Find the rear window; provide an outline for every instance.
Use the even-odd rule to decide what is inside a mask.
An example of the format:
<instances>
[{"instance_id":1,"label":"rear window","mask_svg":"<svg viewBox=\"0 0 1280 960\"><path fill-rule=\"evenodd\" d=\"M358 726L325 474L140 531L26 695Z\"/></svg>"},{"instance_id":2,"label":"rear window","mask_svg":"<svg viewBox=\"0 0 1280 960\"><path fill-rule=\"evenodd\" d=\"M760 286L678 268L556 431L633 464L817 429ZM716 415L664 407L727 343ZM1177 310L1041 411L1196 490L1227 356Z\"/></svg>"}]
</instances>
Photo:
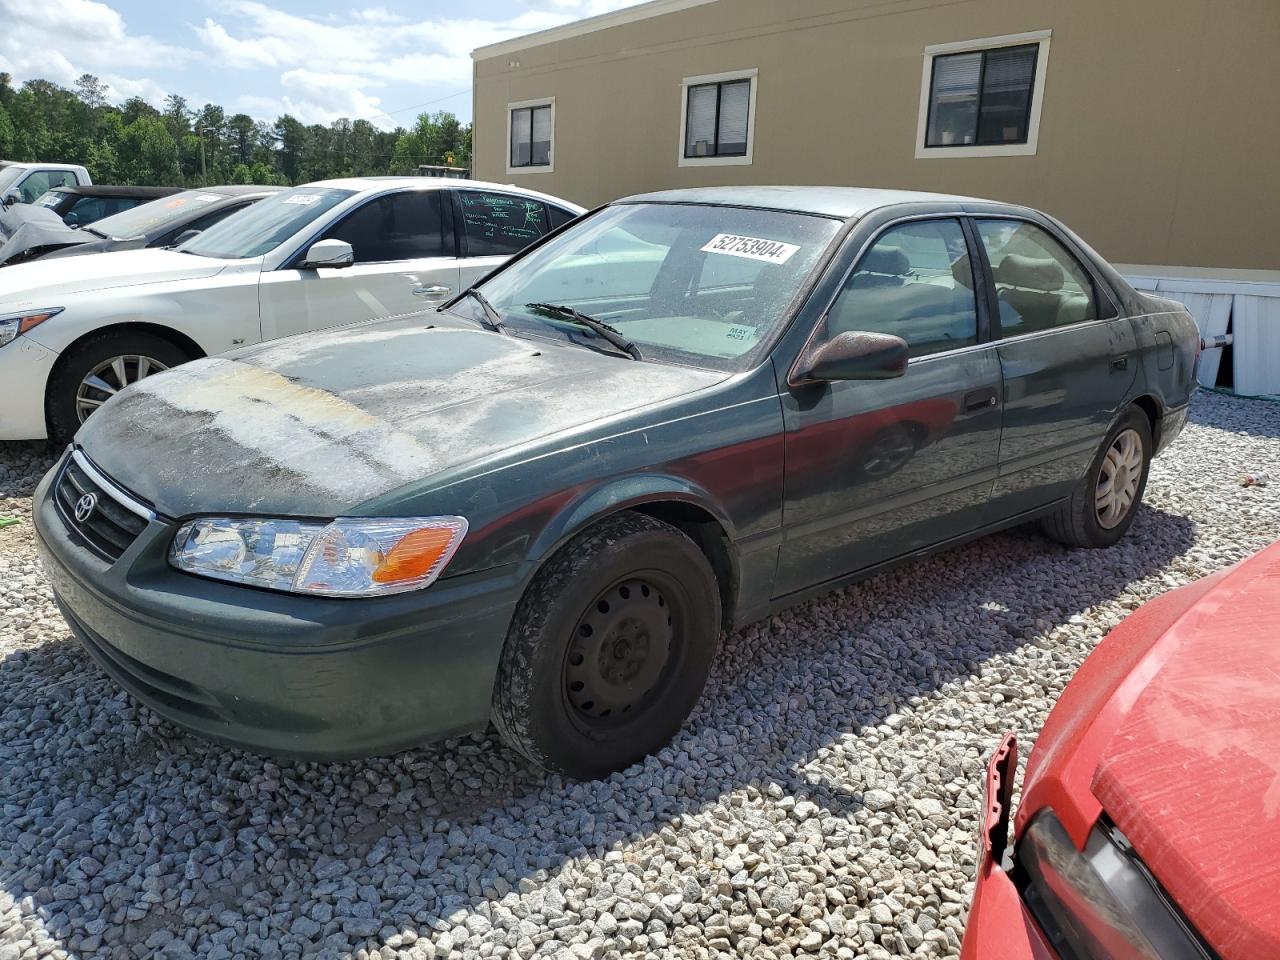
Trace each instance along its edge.
<instances>
[{"instance_id":1,"label":"rear window","mask_svg":"<svg viewBox=\"0 0 1280 960\"><path fill-rule=\"evenodd\" d=\"M222 195L199 190L191 190L147 202L104 218L95 225L95 231L105 236L117 239L131 239L149 234L154 231L161 231L167 226L189 216L198 216L200 212L225 199Z\"/></svg>"}]
</instances>

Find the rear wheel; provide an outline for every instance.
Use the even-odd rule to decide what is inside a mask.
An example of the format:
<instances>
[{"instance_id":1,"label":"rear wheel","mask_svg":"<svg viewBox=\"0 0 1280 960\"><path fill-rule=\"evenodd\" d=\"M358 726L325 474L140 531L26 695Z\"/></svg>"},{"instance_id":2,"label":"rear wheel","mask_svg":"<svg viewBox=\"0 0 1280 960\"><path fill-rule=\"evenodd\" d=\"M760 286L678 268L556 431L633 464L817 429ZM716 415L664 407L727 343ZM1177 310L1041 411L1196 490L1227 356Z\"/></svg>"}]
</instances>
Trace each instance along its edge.
<instances>
[{"instance_id":1,"label":"rear wheel","mask_svg":"<svg viewBox=\"0 0 1280 960\"><path fill-rule=\"evenodd\" d=\"M191 358L171 342L151 333L121 330L104 332L91 336L64 354L49 380L46 404L47 419L51 439L61 443L69 441L84 420L124 387L187 361Z\"/></svg>"},{"instance_id":2,"label":"rear wheel","mask_svg":"<svg viewBox=\"0 0 1280 960\"><path fill-rule=\"evenodd\" d=\"M505 742L545 769L590 780L623 768L664 746L679 728L699 698L712 664L720 627L719 589L710 565L694 542L672 526L643 515L627 512L606 519L567 544L541 570L518 607L501 658L492 707L494 723Z\"/></svg>"},{"instance_id":3,"label":"rear wheel","mask_svg":"<svg viewBox=\"0 0 1280 960\"><path fill-rule=\"evenodd\" d=\"M1150 423L1145 412L1132 407L1112 428L1085 476L1062 508L1044 521L1045 533L1068 546L1091 547L1110 546L1121 539L1132 523L1145 488L1153 447Z\"/></svg>"}]
</instances>

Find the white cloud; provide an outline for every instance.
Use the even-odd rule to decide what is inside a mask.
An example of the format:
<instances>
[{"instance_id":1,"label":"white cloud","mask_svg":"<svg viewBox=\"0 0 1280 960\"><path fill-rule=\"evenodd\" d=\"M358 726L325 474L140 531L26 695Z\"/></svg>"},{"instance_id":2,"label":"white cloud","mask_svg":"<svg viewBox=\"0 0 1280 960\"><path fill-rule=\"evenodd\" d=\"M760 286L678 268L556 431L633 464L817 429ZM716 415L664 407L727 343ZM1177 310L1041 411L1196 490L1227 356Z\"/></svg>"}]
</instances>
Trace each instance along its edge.
<instances>
[{"instance_id":1,"label":"white cloud","mask_svg":"<svg viewBox=\"0 0 1280 960\"><path fill-rule=\"evenodd\" d=\"M143 78L148 70L178 68L199 57L197 52L130 31L121 15L107 4L90 0L44 0L34 3L0 1L4 26L0 33L0 69L10 73L18 80L42 77L69 86L83 73L94 73L110 86L113 96L123 99L135 95L163 99L158 84Z\"/></svg>"},{"instance_id":2,"label":"white cloud","mask_svg":"<svg viewBox=\"0 0 1280 960\"><path fill-rule=\"evenodd\" d=\"M458 12L424 17L408 2L364 0L372 4L337 14L299 15L258 0L206 0L200 22L167 25L186 31L191 47L133 31L107 0L0 0L0 67L19 82L39 76L69 87L85 71L107 83L115 101L138 95L158 105L170 91L184 94L193 105L210 99L268 121L287 111L307 123L326 123L339 117L367 118L384 127L410 124L418 109L457 109L473 76L470 53L475 48L637 3L641 0L516 0L515 16L503 19L468 16L466 4L450 8Z\"/></svg>"},{"instance_id":3,"label":"white cloud","mask_svg":"<svg viewBox=\"0 0 1280 960\"><path fill-rule=\"evenodd\" d=\"M629 5L639 0L559 0L523 5L527 8L509 20L443 17L412 19L381 7L357 10L346 16L308 17L280 10L258 0L221 0L212 16L193 29L209 54L221 66L239 69L280 68L280 82L289 92L283 97L269 99L283 108L291 103L299 117L365 117L386 128L412 120L410 89L447 91L466 90L472 79L471 51L477 47L555 26L588 15ZM304 92L299 89L302 75L314 81L316 64L322 64L327 76L344 78L342 83ZM352 113L358 104L367 105L363 112Z\"/></svg>"}]
</instances>

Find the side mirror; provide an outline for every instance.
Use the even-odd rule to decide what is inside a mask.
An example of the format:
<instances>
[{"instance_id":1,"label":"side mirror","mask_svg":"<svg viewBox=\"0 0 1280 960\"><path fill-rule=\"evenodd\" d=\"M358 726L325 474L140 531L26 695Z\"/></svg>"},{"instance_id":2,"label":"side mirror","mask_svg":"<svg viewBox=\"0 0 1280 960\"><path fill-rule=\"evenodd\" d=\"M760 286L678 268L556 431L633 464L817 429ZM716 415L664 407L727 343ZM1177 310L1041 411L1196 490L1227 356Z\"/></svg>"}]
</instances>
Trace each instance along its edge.
<instances>
[{"instance_id":1,"label":"side mirror","mask_svg":"<svg viewBox=\"0 0 1280 960\"><path fill-rule=\"evenodd\" d=\"M907 367L909 349L906 341L899 337L884 333L846 331L806 352L799 362L791 379L793 385L832 381L892 379L904 375Z\"/></svg>"},{"instance_id":2,"label":"side mirror","mask_svg":"<svg viewBox=\"0 0 1280 960\"><path fill-rule=\"evenodd\" d=\"M0 201L5 207L21 202L21 194L15 190L4 195L3 199Z\"/></svg>"},{"instance_id":3,"label":"side mirror","mask_svg":"<svg viewBox=\"0 0 1280 960\"><path fill-rule=\"evenodd\" d=\"M201 233L199 229L187 229L176 236L170 245L172 247L177 247Z\"/></svg>"},{"instance_id":4,"label":"side mirror","mask_svg":"<svg viewBox=\"0 0 1280 960\"><path fill-rule=\"evenodd\" d=\"M301 265L302 269L331 268L340 268L349 266L354 263L354 252L350 243L336 239L319 240L309 248Z\"/></svg>"}]
</instances>

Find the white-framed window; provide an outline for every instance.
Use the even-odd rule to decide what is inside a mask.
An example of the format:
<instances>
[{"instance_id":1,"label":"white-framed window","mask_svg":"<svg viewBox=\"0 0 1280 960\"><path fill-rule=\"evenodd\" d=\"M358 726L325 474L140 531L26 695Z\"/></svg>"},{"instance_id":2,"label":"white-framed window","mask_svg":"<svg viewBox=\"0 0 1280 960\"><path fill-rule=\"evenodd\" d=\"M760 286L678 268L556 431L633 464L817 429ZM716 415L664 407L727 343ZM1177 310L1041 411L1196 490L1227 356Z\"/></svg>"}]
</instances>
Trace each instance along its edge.
<instances>
[{"instance_id":1,"label":"white-framed window","mask_svg":"<svg viewBox=\"0 0 1280 960\"><path fill-rule=\"evenodd\" d=\"M507 174L554 172L554 158L555 97L549 97L512 103L508 104L507 141Z\"/></svg>"},{"instance_id":2,"label":"white-framed window","mask_svg":"<svg viewBox=\"0 0 1280 960\"><path fill-rule=\"evenodd\" d=\"M919 159L949 157L1033 156L1037 150L1039 126L1048 61L1051 31L1045 30L1004 36L932 45L925 48L915 156Z\"/></svg>"},{"instance_id":3,"label":"white-framed window","mask_svg":"<svg viewBox=\"0 0 1280 960\"><path fill-rule=\"evenodd\" d=\"M749 165L752 160L758 78L758 69L753 69L684 78L681 87L681 118L678 162L680 166L717 165Z\"/></svg>"}]
</instances>

